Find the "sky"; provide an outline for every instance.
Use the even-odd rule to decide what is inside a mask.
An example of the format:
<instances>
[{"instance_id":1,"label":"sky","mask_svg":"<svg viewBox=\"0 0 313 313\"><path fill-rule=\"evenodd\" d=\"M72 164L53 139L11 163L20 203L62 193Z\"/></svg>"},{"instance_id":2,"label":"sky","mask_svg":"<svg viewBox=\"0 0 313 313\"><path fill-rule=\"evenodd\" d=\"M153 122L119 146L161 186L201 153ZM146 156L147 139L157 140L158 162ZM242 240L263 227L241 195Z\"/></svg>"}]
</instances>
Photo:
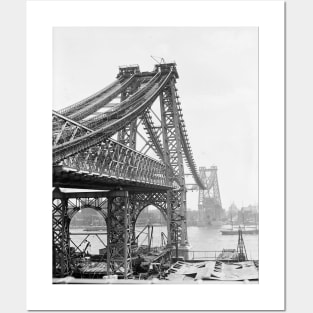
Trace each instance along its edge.
<instances>
[{"instance_id":1,"label":"sky","mask_svg":"<svg viewBox=\"0 0 313 313\"><path fill-rule=\"evenodd\" d=\"M150 56L161 57L167 62L176 61L179 78L176 84L191 145L197 166L209 167L215 164L218 168L218 179L223 209L227 209L233 202L239 207L258 203L258 28L232 28L160 27L156 28L144 27L86 28L72 27L70 28L54 28L53 61L53 108L57 110L76 102L103 88L115 80L120 65L139 64L141 71L151 71L156 63ZM187 208L197 210L198 192L187 192Z\"/></svg>"}]
</instances>

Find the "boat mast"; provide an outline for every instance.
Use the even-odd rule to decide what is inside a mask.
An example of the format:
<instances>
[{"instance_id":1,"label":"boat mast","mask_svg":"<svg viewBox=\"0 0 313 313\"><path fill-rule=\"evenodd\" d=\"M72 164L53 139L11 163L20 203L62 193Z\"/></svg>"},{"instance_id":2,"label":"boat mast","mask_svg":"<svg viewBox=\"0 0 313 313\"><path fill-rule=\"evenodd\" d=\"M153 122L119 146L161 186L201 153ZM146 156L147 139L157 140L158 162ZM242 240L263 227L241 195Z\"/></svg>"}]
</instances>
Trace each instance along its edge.
<instances>
[{"instance_id":1,"label":"boat mast","mask_svg":"<svg viewBox=\"0 0 313 313\"><path fill-rule=\"evenodd\" d=\"M258 230L257 216L257 211L255 214L255 220L256 230Z\"/></svg>"},{"instance_id":2,"label":"boat mast","mask_svg":"<svg viewBox=\"0 0 313 313\"><path fill-rule=\"evenodd\" d=\"M233 226L232 213L232 209L231 207L230 213L231 219L231 223L232 229L233 231Z\"/></svg>"},{"instance_id":3,"label":"boat mast","mask_svg":"<svg viewBox=\"0 0 313 313\"><path fill-rule=\"evenodd\" d=\"M243 206L241 210L242 210L242 215L243 225L244 231L245 229L245 224L244 213L244 209Z\"/></svg>"}]
</instances>

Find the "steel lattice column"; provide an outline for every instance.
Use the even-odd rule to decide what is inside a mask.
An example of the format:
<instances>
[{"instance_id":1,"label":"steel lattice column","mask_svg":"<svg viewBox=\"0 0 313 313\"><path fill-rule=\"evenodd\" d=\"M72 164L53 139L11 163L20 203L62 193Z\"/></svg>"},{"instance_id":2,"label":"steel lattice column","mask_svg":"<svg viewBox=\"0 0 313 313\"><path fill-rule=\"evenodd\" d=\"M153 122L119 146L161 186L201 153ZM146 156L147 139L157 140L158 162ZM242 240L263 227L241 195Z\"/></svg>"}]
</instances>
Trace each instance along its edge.
<instances>
[{"instance_id":1,"label":"steel lattice column","mask_svg":"<svg viewBox=\"0 0 313 313\"><path fill-rule=\"evenodd\" d=\"M213 191L214 197L216 201L220 208L221 207L222 207L221 199L220 194L218 182L217 173L217 169L215 166L214 169L212 169L212 166L211 169L212 170L214 170L214 178Z\"/></svg>"},{"instance_id":2,"label":"steel lattice column","mask_svg":"<svg viewBox=\"0 0 313 313\"><path fill-rule=\"evenodd\" d=\"M198 198L198 206L199 222L201 223L203 222L205 218L204 205L204 196L205 190L201 189L199 189ZM205 182L206 180L205 167L200 167L199 169L199 173L201 180Z\"/></svg>"},{"instance_id":3,"label":"steel lattice column","mask_svg":"<svg viewBox=\"0 0 313 313\"><path fill-rule=\"evenodd\" d=\"M123 273L125 280L131 273L131 232L130 209L128 195L128 191L119 191L110 193L108 200L108 209L107 228L108 232L107 239L108 252L107 255L108 273Z\"/></svg>"},{"instance_id":4,"label":"steel lattice column","mask_svg":"<svg viewBox=\"0 0 313 313\"><path fill-rule=\"evenodd\" d=\"M173 170L173 174L179 182L179 190L169 191L167 193L168 227L169 232L169 243L174 244L177 240L180 245L187 244L186 208L186 194L184 172L183 162L182 147L179 126L179 120L177 100L175 85L175 78L173 78L165 87L160 95L161 119L163 137L164 155L165 164L170 164ZM174 177L170 176L171 171L168 168L167 173L167 178L170 183L174 182Z\"/></svg>"},{"instance_id":5,"label":"steel lattice column","mask_svg":"<svg viewBox=\"0 0 313 313\"><path fill-rule=\"evenodd\" d=\"M64 277L70 274L71 271L70 266L70 242L69 229L70 219L68 215L68 200L63 197L61 192L56 188L53 193L52 214L53 226L52 224L53 240L53 277Z\"/></svg>"},{"instance_id":6,"label":"steel lattice column","mask_svg":"<svg viewBox=\"0 0 313 313\"><path fill-rule=\"evenodd\" d=\"M123 129L122 130L118 132L118 136L117 138L119 142L133 149L136 149L136 144L137 124L137 119L133 121ZM140 85L140 81L141 80L137 79L128 87L126 89L121 95L121 103L125 100L130 96L137 91ZM129 76L129 71L128 74Z\"/></svg>"},{"instance_id":7,"label":"steel lattice column","mask_svg":"<svg viewBox=\"0 0 313 313\"><path fill-rule=\"evenodd\" d=\"M211 218L218 220L221 218L222 203L221 202L220 194L217 175L217 166L211 166L210 168L200 167L199 170L200 174L200 178L205 182L206 189L202 190L200 188L199 193L198 206L199 214L199 218L200 222L204 224L210 221Z\"/></svg>"},{"instance_id":8,"label":"steel lattice column","mask_svg":"<svg viewBox=\"0 0 313 313\"><path fill-rule=\"evenodd\" d=\"M215 204L214 207L214 217L216 220L220 220L221 218L221 214L222 206L221 201L219 188L217 176L217 168L213 167L215 168L210 167L213 172L212 174L214 175L213 190L213 196Z\"/></svg>"},{"instance_id":9,"label":"steel lattice column","mask_svg":"<svg viewBox=\"0 0 313 313\"><path fill-rule=\"evenodd\" d=\"M137 216L136 213L139 207L139 203L135 200L135 202L131 194L129 197L129 203L130 221L130 233L131 239L130 237L131 244L135 244L136 240L136 220Z\"/></svg>"}]
</instances>

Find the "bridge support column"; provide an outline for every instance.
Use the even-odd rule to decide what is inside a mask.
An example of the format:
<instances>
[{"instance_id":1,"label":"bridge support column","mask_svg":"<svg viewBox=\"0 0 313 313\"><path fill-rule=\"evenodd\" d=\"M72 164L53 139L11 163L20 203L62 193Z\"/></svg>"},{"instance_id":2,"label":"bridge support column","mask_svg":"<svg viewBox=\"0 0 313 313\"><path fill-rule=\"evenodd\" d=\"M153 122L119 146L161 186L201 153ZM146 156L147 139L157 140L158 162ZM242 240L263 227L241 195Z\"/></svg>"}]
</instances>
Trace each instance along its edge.
<instances>
[{"instance_id":1,"label":"bridge support column","mask_svg":"<svg viewBox=\"0 0 313 313\"><path fill-rule=\"evenodd\" d=\"M117 191L109 193L108 202L108 209L107 228L108 232L107 237L107 256L108 274L116 273L119 274L123 274L125 280L131 273L131 232L130 209L128 195L128 191Z\"/></svg>"},{"instance_id":2,"label":"bridge support column","mask_svg":"<svg viewBox=\"0 0 313 313\"><path fill-rule=\"evenodd\" d=\"M137 216L136 214L138 203L134 203L132 200L132 196L129 197L130 215L130 227L131 239L131 243L133 246L136 242L136 220Z\"/></svg>"},{"instance_id":3,"label":"bridge support column","mask_svg":"<svg viewBox=\"0 0 313 313\"><path fill-rule=\"evenodd\" d=\"M52 214L52 219L53 223L52 227L53 247L53 277L64 277L70 274L71 271L70 266L70 242L69 229L70 219L68 215L68 200L64 197L62 192L57 188L53 191Z\"/></svg>"},{"instance_id":4,"label":"bridge support column","mask_svg":"<svg viewBox=\"0 0 313 313\"><path fill-rule=\"evenodd\" d=\"M134 121L118 132L118 138L117 138L119 142L131 148L132 149L136 149L136 145L137 123L137 119L134 120ZM121 95L121 102L125 101L127 98L137 91L140 86L140 82L139 80L135 80ZM126 67L121 70L119 75L122 76L126 77L130 77L130 75L134 75L137 72L139 72L139 67Z\"/></svg>"},{"instance_id":5,"label":"bridge support column","mask_svg":"<svg viewBox=\"0 0 313 313\"><path fill-rule=\"evenodd\" d=\"M165 164L171 165L172 171L168 166L167 171L167 178L170 183L176 181L179 185L177 190L167 191L167 207L169 238L169 243L174 247L177 243L181 246L184 246L188 244L186 219L186 193L184 171L182 149L181 135L179 113L180 108L175 86L175 77L165 86L160 96L161 123L162 127L164 152L164 158Z\"/></svg>"},{"instance_id":6,"label":"bridge support column","mask_svg":"<svg viewBox=\"0 0 313 313\"><path fill-rule=\"evenodd\" d=\"M217 174L217 166L211 166L211 168L200 167L199 170L200 177L203 182L205 182L206 189L202 190L201 188L199 191L198 205L199 217L199 223L203 226L208 225L215 221L220 221L222 213L222 206L219 189Z\"/></svg>"}]
</instances>

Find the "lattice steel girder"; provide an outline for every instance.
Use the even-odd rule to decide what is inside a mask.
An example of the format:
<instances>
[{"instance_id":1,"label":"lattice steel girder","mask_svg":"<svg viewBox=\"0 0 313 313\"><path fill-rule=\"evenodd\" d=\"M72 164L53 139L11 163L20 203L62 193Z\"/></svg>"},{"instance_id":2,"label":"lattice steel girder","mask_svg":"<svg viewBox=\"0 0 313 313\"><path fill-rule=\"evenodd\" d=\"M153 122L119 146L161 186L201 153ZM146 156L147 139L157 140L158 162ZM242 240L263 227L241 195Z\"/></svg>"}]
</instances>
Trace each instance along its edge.
<instances>
[{"instance_id":1,"label":"lattice steel girder","mask_svg":"<svg viewBox=\"0 0 313 313\"><path fill-rule=\"evenodd\" d=\"M67 117L64 116L57 112L53 111L52 114L52 122L53 128L52 141L53 147L63 143L68 142L74 140L74 139L92 132L92 130L72 120Z\"/></svg>"},{"instance_id":2,"label":"lattice steel girder","mask_svg":"<svg viewBox=\"0 0 313 313\"><path fill-rule=\"evenodd\" d=\"M75 155L67 158L63 160L62 168L70 170L71 169L77 172L84 172L92 175L113 177L117 179L125 179L154 185L167 186L165 165L164 164L127 147L113 140L108 140Z\"/></svg>"},{"instance_id":3,"label":"lattice steel girder","mask_svg":"<svg viewBox=\"0 0 313 313\"><path fill-rule=\"evenodd\" d=\"M109 192L105 191L92 191L88 192L64 192L62 193L62 197L67 199L74 198L105 198L108 196Z\"/></svg>"},{"instance_id":4,"label":"lattice steel girder","mask_svg":"<svg viewBox=\"0 0 313 313\"><path fill-rule=\"evenodd\" d=\"M110 193L108 200L108 209L107 228L108 232L107 241L107 254L108 274L113 273L123 274L123 275L126 280L132 271L131 264L131 232L130 209L128 195L128 191L118 191Z\"/></svg>"},{"instance_id":5,"label":"lattice steel girder","mask_svg":"<svg viewBox=\"0 0 313 313\"><path fill-rule=\"evenodd\" d=\"M186 194L183 161L181 137L177 104L177 100L175 92L175 78L173 77L166 85L163 89L160 95L161 121L163 136L164 158L165 164L170 164L173 172L167 166L167 179L172 184L175 178L179 181L179 190L167 191L167 205L168 225L168 229L170 230L169 239L169 244L174 244L178 240L180 245L184 245L188 243L186 221Z\"/></svg>"},{"instance_id":6,"label":"lattice steel girder","mask_svg":"<svg viewBox=\"0 0 313 313\"><path fill-rule=\"evenodd\" d=\"M167 218L167 212L166 203L167 197L166 192L149 192L151 193L145 192L131 192L129 196L129 201L132 206L131 215L132 221L136 221L139 215L144 208L150 205L152 205L159 209L166 220Z\"/></svg>"},{"instance_id":7,"label":"lattice steel girder","mask_svg":"<svg viewBox=\"0 0 313 313\"><path fill-rule=\"evenodd\" d=\"M68 198L68 215L71 220L75 214L76 213L80 210L86 208L91 208L97 211L102 215L105 220L107 219L107 198L106 198L108 193L105 193L105 197L101 197L95 193L85 193L81 192L83 193L78 193L77 197L73 196Z\"/></svg>"}]
</instances>

